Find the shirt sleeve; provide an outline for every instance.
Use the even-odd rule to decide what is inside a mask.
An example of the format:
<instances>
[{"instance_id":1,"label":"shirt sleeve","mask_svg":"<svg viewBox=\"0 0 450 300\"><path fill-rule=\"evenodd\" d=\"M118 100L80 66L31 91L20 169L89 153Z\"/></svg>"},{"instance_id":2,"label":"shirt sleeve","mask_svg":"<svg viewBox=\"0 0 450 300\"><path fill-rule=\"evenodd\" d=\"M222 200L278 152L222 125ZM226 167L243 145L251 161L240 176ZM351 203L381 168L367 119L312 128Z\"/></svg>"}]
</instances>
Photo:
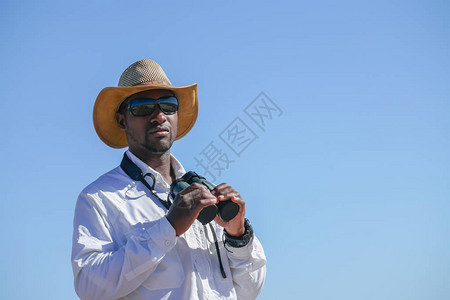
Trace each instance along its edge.
<instances>
[{"instance_id":1,"label":"shirt sleeve","mask_svg":"<svg viewBox=\"0 0 450 300\"><path fill-rule=\"evenodd\" d=\"M262 245L256 237L253 237L251 241L245 247L237 248L227 246L228 250L227 253L234 285L238 299L255 299L261 291L266 277L266 259Z\"/></svg>"},{"instance_id":2,"label":"shirt sleeve","mask_svg":"<svg viewBox=\"0 0 450 300\"><path fill-rule=\"evenodd\" d=\"M175 246L177 239L174 229L165 217L153 222L149 228L142 228L142 230L136 230L127 236L122 246L112 239L111 227L106 218L106 212L101 202L92 194L80 193L75 210L72 255L72 263L76 292L81 299L115 299L123 297L129 294L139 287L144 281L148 279L166 254Z\"/></svg>"}]
</instances>

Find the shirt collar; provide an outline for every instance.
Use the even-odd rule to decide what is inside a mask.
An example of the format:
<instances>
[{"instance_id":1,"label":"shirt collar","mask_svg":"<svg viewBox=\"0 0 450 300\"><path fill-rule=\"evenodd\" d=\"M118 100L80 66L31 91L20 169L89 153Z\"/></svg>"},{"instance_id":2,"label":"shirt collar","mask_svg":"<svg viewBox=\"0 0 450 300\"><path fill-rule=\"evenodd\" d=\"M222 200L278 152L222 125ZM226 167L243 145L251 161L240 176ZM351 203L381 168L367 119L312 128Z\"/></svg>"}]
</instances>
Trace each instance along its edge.
<instances>
[{"instance_id":1,"label":"shirt collar","mask_svg":"<svg viewBox=\"0 0 450 300\"><path fill-rule=\"evenodd\" d=\"M150 173L154 175L156 179L156 185L157 185L166 189L169 189L171 183L167 183L163 178L161 174L152 168L142 161L129 150L127 150L126 153L130 160L138 166L144 174ZM175 175L177 179L183 176L186 172L185 170L179 161L171 154L170 156L171 162L171 166L173 169L175 173Z\"/></svg>"}]
</instances>

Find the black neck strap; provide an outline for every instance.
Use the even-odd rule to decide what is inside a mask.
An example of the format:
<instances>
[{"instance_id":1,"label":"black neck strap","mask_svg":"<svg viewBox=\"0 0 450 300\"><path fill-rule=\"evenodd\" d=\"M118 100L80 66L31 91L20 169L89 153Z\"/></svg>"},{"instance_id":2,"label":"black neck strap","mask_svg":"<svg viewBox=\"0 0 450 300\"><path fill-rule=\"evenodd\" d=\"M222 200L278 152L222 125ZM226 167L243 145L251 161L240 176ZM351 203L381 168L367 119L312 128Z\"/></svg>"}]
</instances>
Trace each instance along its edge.
<instances>
[{"instance_id":1,"label":"black neck strap","mask_svg":"<svg viewBox=\"0 0 450 300\"><path fill-rule=\"evenodd\" d=\"M131 160L127 155L125 152L121 163L120 166L129 177L134 180L142 182L148 189L152 194L154 196L168 209L170 208L170 202L162 199L155 193L154 189L156 182L156 180L153 174L149 173L143 174L140 168L133 162ZM152 179L152 186L150 186L148 182L145 179L146 176L150 176Z\"/></svg>"}]
</instances>

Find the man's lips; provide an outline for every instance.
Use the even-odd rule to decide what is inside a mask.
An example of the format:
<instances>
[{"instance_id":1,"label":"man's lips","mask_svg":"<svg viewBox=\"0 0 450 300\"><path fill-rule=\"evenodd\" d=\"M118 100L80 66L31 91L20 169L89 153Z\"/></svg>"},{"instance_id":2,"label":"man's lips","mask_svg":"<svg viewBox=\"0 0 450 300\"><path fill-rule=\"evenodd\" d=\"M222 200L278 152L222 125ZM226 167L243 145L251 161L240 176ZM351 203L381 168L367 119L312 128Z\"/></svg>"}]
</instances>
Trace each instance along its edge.
<instances>
[{"instance_id":1,"label":"man's lips","mask_svg":"<svg viewBox=\"0 0 450 300\"><path fill-rule=\"evenodd\" d=\"M169 134L169 129L165 127L160 127L162 128L156 128L149 130L149 134L157 136L164 136Z\"/></svg>"}]
</instances>

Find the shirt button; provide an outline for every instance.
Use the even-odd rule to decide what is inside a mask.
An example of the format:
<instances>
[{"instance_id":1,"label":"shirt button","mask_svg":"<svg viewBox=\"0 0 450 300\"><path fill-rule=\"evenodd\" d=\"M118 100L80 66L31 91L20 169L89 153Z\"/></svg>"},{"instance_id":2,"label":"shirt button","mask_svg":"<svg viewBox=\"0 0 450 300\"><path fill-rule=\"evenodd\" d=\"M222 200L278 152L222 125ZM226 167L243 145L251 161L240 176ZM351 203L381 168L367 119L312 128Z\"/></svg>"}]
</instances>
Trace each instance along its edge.
<instances>
[{"instance_id":1,"label":"shirt button","mask_svg":"<svg viewBox=\"0 0 450 300\"><path fill-rule=\"evenodd\" d=\"M166 240L165 243L166 246L169 246L170 245L170 241Z\"/></svg>"}]
</instances>

